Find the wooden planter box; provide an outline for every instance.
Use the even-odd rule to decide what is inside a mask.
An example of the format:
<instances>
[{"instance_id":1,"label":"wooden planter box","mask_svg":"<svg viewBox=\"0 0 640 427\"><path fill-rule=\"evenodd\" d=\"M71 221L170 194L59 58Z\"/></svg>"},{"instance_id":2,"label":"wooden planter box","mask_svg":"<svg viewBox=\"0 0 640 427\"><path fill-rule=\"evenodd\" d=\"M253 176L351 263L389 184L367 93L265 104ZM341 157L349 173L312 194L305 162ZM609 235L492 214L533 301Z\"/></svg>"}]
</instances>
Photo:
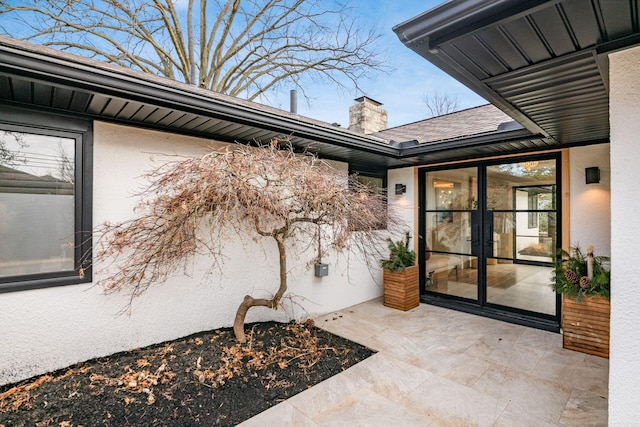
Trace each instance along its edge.
<instances>
[{"instance_id":1,"label":"wooden planter box","mask_svg":"<svg viewBox=\"0 0 640 427\"><path fill-rule=\"evenodd\" d=\"M602 297L585 297L580 302L576 302L574 298L565 298L563 295L563 311L562 315L563 343L564 348L598 356L607 358L609 357L610 301Z\"/></svg>"},{"instance_id":2,"label":"wooden planter box","mask_svg":"<svg viewBox=\"0 0 640 427\"><path fill-rule=\"evenodd\" d=\"M405 311L415 308L419 305L418 266L412 266L401 272L391 271L383 268L384 294L383 301L384 305L390 307Z\"/></svg>"}]
</instances>

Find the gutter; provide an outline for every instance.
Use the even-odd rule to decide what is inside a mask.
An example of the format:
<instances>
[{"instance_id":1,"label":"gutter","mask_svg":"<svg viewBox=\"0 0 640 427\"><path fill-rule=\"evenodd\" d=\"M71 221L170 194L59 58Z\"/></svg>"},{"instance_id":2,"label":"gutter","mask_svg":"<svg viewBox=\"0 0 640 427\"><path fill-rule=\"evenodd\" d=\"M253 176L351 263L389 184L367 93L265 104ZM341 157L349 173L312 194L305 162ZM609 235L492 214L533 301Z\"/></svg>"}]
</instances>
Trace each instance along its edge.
<instances>
[{"instance_id":1,"label":"gutter","mask_svg":"<svg viewBox=\"0 0 640 427\"><path fill-rule=\"evenodd\" d=\"M82 89L119 98L229 121L284 134L291 134L300 137L391 157L397 156L397 150L389 146L386 140L341 129L311 119L302 121L299 116L269 107L202 89L193 86L131 70L125 74L117 67L83 58L81 62L63 58L54 49L42 48L38 51L13 46L22 42L0 36L0 73L9 73L19 76L31 77L44 82L60 84L72 89Z\"/></svg>"},{"instance_id":2,"label":"gutter","mask_svg":"<svg viewBox=\"0 0 640 427\"><path fill-rule=\"evenodd\" d=\"M420 144L420 145L400 150L400 154L403 158L458 149L467 149L478 148L499 143L504 143L517 142L535 139L545 139L540 135L534 135L528 129L520 128L521 129L493 132L474 136Z\"/></svg>"},{"instance_id":3,"label":"gutter","mask_svg":"<svg viewBox=\"0 0 640 427\"><path fill-rule=\"evenodd\" d=\"M417 16L395 26L392 29L403 43L408 46L415 43L429 43L429 49L437 49L438 45L451 41L462 35L468 35L490 25L494 25L505 19L521 14L528 13L542 6L546 7L551 3L558 3L563 0L450 0Z\"/></svg>"},{"instance_id":4,"label":"gutter","mask_svg":"<svg viewBox=\"0 0 640 427\"><path fill-rule=\"evenodd\" d=\"M545 138L539 134L524 129L495 131L474 136L416 145L407 141L393 146L384 139L349 131L270 107L232 97L171 80L107 64L0 36L0 74L29 78L46 83L65 87L71 90L83 90L125 100L231 122L284 135L292 135L299 138L308 139L310 144L322 143L368 153L413 165L410 157L464 148L478 148L499 143ZM480 0L468 1L478 9L486 3ZM444 5L424 14L445 10L450 3ZM96 119L114 118L95 114ZM493 0L490 4L501 3L508 0ZM468 9L455 9L459 15ZM463 3L459 1L453 1L454 6Z\"/></svg>"}]
</instances>

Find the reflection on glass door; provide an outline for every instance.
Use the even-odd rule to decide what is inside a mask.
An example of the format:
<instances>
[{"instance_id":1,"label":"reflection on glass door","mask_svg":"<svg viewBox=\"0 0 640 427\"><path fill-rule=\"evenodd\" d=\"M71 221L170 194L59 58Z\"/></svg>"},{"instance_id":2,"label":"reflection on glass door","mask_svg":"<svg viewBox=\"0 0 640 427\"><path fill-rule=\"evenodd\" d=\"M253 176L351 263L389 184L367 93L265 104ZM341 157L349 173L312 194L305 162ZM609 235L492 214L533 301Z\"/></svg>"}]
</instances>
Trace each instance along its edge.
<instances>
[{"instance_id":1,"label":"reflection on glass door","mask_svg":"<svg viewBox=\"0 0 640 427\"><path fill-rule=\"evenodd\" d=\"M427 173L425 183L426 188L425 232L425 287L428 291L470 299L477 300L478 292L478 262L472 242L478 242L478 228L473 226L478 209L478 189L477 168L462 168Z\"/></svg>"},{"instance_id":2,"label":"reflection on glass door","mask_svg":"<svg viewBox=\"0 0 640 427\"><path fill-rule=\"evenodd\" d=\"M436 299L443 304L475 310L489 309L492 313L507 312L557 322L557 297L549 285L553 255L557 246L558 190L556 156L555 158L497 164L490 162L480 162L472 167L426 170L421 177L424 209L421 216L421 240L424 246L422 265L423 288L427 297Z\"/></svg>"},{"instance_id":3,"label":"reflection on glass door","mask_svg":"<svg viewBox=\"0 0 640 427\"><path fill-rule=\"evenodd\" d=\"M547 160L500 164L486 167L486 209L483 214L484 231L488 248L484 251L491 254L485 257L486 273L486 302L549 315L556 315L556 296L549 286L551 271L550 265L556 244L556 160Z\"/></svg>"}]
</instances>

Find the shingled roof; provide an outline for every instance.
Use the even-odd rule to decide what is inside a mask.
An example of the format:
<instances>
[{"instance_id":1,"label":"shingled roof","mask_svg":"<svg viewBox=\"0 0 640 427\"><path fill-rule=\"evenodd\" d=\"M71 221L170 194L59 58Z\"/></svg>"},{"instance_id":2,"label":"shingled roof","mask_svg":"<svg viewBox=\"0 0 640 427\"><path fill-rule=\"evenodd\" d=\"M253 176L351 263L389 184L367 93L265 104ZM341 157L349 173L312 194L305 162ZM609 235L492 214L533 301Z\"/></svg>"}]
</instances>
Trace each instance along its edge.
<instances>
[{"instance_id":1,"label":"shingled roof","mask_svg":"<svg viewBox=\"0 0 640 427\"><path fill-rule=\"evenodd\" d=\"M31 174L6 166L0 165L0 193L19 193L42 194L56 194L73 195L74 187L72 183L55 178L50 175L38 176Z\"/></svg>"},{"instance_id":2,"label":"shingled roof","mask_svg":"<svg viewBox=\"0 0 640 427\"><path fill-rule=\"evenodd\" d=\"M472 108L403 125L377 132L371 135L395 142L416 141L422 143L439 142L464 137L483 134L489 132L495 132L501 124L514 121L510 117L493 105L489 104Z\"/></svg>"}]
</instances>

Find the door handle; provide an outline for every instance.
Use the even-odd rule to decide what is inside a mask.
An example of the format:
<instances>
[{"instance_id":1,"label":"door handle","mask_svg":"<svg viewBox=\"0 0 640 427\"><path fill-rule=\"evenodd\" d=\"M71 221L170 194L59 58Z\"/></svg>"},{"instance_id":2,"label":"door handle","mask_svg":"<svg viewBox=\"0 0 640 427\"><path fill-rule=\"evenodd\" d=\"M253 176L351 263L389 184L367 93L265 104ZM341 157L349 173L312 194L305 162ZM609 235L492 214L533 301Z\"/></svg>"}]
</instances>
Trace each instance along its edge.
<instances>
[{"instance_id":1,"label":"door handle","mask_svg":"<svg viewBox=\"0 0 640 427\"><path fill-rule=\"evenodd\" d=\"M486 244L489 245L493 245L493 243L495 243L493 239L493 225L490 225L487 232L486 239Z\"/></svg>"},{"instance_id":2,"label":"door handle","mask_svg":"<svg viewBox=\"0 0 640 427\"><path fill-rule=\"evenodd\" d=\"M480 226L475 224L472 228L471 237L472 238L467 240L471 242L472 246L478 246L480 240L479 236L480 232Z\"/></svg>"}]
</instances>

